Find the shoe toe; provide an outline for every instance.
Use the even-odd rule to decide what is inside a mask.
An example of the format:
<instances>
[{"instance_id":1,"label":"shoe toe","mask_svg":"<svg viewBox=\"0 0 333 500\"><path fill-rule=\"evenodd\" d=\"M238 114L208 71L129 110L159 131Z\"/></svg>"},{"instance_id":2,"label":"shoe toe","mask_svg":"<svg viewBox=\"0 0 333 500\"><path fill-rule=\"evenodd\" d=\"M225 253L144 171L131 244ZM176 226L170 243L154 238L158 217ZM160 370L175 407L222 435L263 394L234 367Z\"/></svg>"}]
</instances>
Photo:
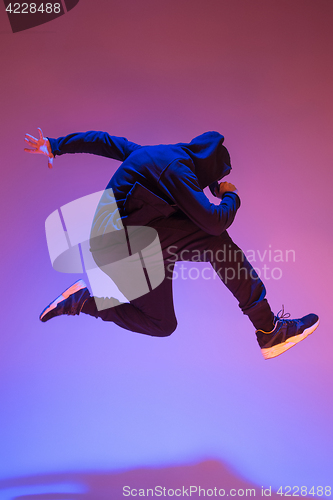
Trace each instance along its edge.
<instances>
[{"instance_id":1,"label":"shoe toe","mask_svg":"<svg viewBox=\"0 0 333 500\"><path fill-rule=\"evenodd\" d=\"M306 316L304 316L301 320L305 327L306 328L308 328L312 326L319 321L319 317L315 314L311 313Z\"/></svg>"}]
</instances>

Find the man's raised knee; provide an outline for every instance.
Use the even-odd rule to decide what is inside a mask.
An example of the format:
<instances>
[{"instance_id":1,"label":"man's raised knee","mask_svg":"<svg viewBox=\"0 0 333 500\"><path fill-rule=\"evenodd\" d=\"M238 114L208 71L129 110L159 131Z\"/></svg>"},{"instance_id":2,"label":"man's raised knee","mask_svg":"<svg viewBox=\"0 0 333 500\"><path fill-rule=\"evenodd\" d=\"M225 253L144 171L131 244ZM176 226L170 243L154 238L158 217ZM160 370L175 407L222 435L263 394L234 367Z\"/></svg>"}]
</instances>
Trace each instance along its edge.
<instances>
[{"instance_id":1,"label":"man's raised knee","mask_svg":"<svg viewBox=\"0 0 333 500\"><path fill-rule=\"evenodd\" d=\"M164 337L168 337L169 336L176 330L177 326L177 322L176 320L173 322L166 323L162 325L161 325L156 336Z\"/></svg>"}]
</instances>

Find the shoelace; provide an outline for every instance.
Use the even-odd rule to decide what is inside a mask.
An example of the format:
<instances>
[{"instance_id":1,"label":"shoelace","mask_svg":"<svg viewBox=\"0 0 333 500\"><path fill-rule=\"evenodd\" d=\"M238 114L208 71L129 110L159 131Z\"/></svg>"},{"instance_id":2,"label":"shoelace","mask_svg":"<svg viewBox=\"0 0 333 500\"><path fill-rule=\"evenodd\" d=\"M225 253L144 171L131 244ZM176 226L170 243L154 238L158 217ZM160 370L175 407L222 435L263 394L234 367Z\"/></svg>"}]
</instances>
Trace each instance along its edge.
<instances>
[{"instance_id":1,"label":"shoelace","mask_svg":"<svg viewBox=\"0 0 333 500\"><path fill-rule=\"evenodd\" d=\"M299 320L292 319L288 319L286 318L290 318L290 313L285 313L284 310L284 305L282 305L282 309L278 312L275 318L275 324L279 321L281 321L290 325L297 325L298 321ZM282 327L283 323L279 326Z\"/></svg>"},{"instance_id":2,"label":"shoelace","mask_svg":"<svg viewBox=\"0 0 333 500\"><path fill-rule=\"evenodd\" d=\"M286 326L287 328L284 332L284 338L287 338L287 336L291 336L295 334L297 331L297 325L299 322L299 320L293 319L287 319L291 317L290 313L285 313L284 309L284 305L282 305L282 309L278 312L275 318L275 326L277 326L276 330L275 335L279 335L282 330L283 332L283 327ZM278 326L277 324L280 320L280 324Z\"/></svg>"},{"instance_id":3,"label":"shoelace","mask_svg":"<svg viewBox=\"0 0 333 500\"><path fill-rule=\"evenodd\" d=\"M285 313L284 310L284 305L282 305L282 309L277 313L276 318L278 320L284 320L288 318L290 318L290 313Z\"/></svg>"}]
</instances>

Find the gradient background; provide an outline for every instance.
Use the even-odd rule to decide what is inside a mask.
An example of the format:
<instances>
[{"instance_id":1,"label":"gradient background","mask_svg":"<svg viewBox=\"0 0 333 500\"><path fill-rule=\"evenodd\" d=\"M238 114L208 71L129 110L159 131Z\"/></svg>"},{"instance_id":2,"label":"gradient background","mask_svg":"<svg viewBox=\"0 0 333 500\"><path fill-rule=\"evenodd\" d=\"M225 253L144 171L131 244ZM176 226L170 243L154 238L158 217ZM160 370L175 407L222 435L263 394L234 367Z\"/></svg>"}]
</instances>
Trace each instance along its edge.
<instances>
[{"instance_id":1,"label":"gradient background","mask_svg":"<svg viewBox=\"0 0 333 500\"><path fill-rule=\"evenodd\" d=\"M331 0L90 0L82 0L70 13L42 26L13 35L3 8L0 27L1 59L1 110L2 302L0 348L0 473L2 497L39 498L86 498L122 498L121 490L105 480L122 472L125 484L143 488L148 476L153 486L157 472L163 471L164 485L171 488L184 483L223 487L232 473L231 486L244 482L258 486L333 486L332 329L330 325L332 266L332 92L333 4ZM265 281L273 311L277 312L283 303L294 318L313 311L321 316L320 328L305 342L275 360L263 361L249 320L238 311L238 304L218 280L176 280L173 294L179 325L172 337L160 339L132 333L90 317L62 317L43 325L37 317L46 304L82 275L63 275L52 270L46 245L44 223L49 214L66 203L104 188L118 165L116 161L89 155L69 155L57 158L51 172L44 157L23 153L25 132L36 136L38 125L50 138L86 130L104 130L142 144L185 142L210 129L223 133L234 167L228 179L238 187L243 204L229 233L241 248L263 252L268 249L295 250L296 262L265 264L283 269L282 279ZM88 473L99 478L100 493L89 483ZM25 490L25 480L34 485Z\"/></svg>"}]
</instances>

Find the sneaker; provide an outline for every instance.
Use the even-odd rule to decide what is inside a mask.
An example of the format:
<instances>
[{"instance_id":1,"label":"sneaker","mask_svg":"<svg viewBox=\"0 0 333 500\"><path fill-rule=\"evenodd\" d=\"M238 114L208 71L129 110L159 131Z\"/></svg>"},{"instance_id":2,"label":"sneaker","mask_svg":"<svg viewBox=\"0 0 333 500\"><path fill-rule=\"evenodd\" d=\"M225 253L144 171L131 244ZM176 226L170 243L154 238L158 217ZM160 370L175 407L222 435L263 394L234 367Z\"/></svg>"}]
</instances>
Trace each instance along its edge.
<instances>
[{"instance_id":1,"label":"sneaker","mask_svg":"<svg viewBox=\"0 0 333 500\"><path fill-rule=\"evenodd\" d=\"M77 315L81 312L84 302L91 296L86 285L83 280L78 280L45 308L39 317L42 322L45 322L56 316L59 316L64 314L71 315Z\"/></svg>"},{"instance_id":2,"label":"sneaker","mask_svg":"<svg viewBox=\"0 0 333 500\"><path fill-rule=\"evenodd\" d=\"M256 330L257 339L263 355L265 359L270 359L278 356L286 351L304 339L314 331L319 326L319 320L318 316L314 314L310 314L299 319L285 319L290 317L289 313L284 314L284 307L277 315L274 320L275 326L270 332L265 332L261 330Z\"/></svg>"}]
</instances>

